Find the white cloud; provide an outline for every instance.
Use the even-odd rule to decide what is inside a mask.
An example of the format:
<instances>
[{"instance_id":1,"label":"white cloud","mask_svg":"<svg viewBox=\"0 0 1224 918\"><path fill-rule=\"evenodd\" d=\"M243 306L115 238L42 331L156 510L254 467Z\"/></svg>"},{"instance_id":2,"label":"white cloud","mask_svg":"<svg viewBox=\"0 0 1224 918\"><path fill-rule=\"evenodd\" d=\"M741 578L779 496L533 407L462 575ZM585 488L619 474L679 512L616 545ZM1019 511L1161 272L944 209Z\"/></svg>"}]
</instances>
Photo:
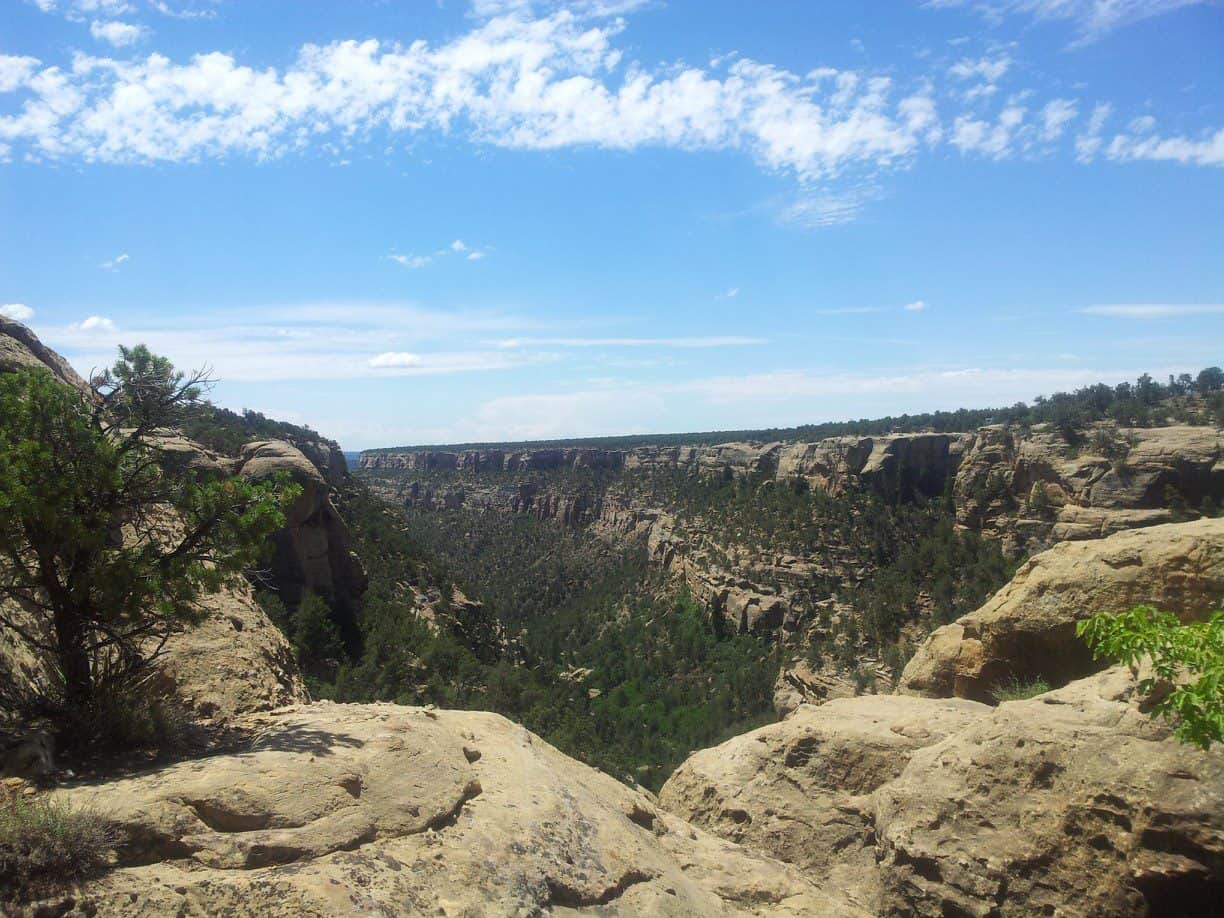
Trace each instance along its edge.
<instances>
[{"instance_id":1,"label":"white cloud","mask_svg":"<svg viewBox=\"0 0 1224 918\"><path fill-rule=\"evenodd\" d=\"M916 300L905 305L903 309L907 311L924 311L927 307L927 303L922 300Z\"/></svg>"},{"instance_id":2,"label":"white cloud","mask_svg":"<svg viewBox=\"0 0 1224 918\"><path fill-rule=\"evenodd\" d=\"M727 290L725 294L725 298L732 299L737 297L740 291L739 288L734 287Z\"/></svg>"},{"instance_id":3,"label":"white cloud","mask_svg":"<svg viewBox=\"0 0 1224 918\"><path fill-rule=\"evenodd\" d=\"M400 254L391 254L386 257L402 266L412 269L418 269L426 266L432 262L432 256L420 256Z\"/></svg>"},{"instance_id":4,"label":"white cloud","mask_svg":"<svg viewBox=\"0 0 1224 918\"><path fill-rule=\"evenodd\" d=\"M1201 166L1224 166L1224 128L1199 138L1177 137L1163 137L1148 133L1153 128L1147 122L1140 122L1140 132L1115 136L1106 149L1106 157L1116 161L1146 160L1168 161Z\"/></svg>"},{"instance_id":5,"label":"white cloud","mask_svg":"<svg viewBox=\"0 0 1224 918\"><path fill-rule=\"evenodd\" d=\"M0 304L0 315L10 319L22 322L26 322L34 316L34 310L30 307L24 304L18 303L11 303L9 304Z\"/></svg>"},{"instance_id":6,"label":"white cloud","mask_svg":"<svg viewBox=\"0 0 1224 918\"><path fill-rule=\"evenodd\" d=\"M1095 157L1102 144L1102 132L1105 124L1112 112L1112 106L1108 103L1099 103L1095 106L1084 131L1075 139L1076 158L1083 163L1091 162Z\"/></svg>"},{"instance_id":7,"label":"white cloud","mask_svg":"<svg viewBox=\"0 0 1224 918\"><path fill-rule=\"evenodd\" d=\"M467 260L472 261L480 260L486 257L488 253L481 251L471 251L466 256Z\"/></svg>"},{"instance_id":8,"label":"white cloud","mask_svg":"<svg viewBox=\"0 0 1224 918\"><path fill-rule=\"evenodd\" d=\"M1082 40L1092 40L1110 30L1182 8L1212 1L1208 0L927 0L926 5L930 7L964 7L972 9L997 22L1008 15L1022 15L1045 21L1063 20L1074 23L1080 31Z\"/></svg>"},{"instance_id":9,"label":"white cloud","mask_svg":"<svg viewBox=\"0 0 1224 918\"><path fill-rule=\"evenodd\" d=\"M961 60L949 68L949 75L960 80L980 79L988 83L994 83L1003 77L1010 68L1012 63L1011 58L1005 54L992 58L985 57L975 60L967 58Z\"/></svg>"},{"instance_id":10,"label":"white cloud","mask_svg":"<svg viewBox=\"0 0 1224 918\"><path fill-rule=\"evenodd\" d=\"M138 25L117 21L107 21L93 20L90 25L91 35L97 40L104 41L116 47L124 47L134 44L142 39L147 33L147 29Z\"/></svg>"},{"instance_id":11,"label":"white cloud","mask_svg":"<svg viewBox=\"0 0 1224 918\"><path fill-rule=\"evenodd\" d=\"M1041 136L1044 141L1052 141L1058 139L1063 132L1066 125L1077 116L1078 110L1075 102L1071 100L1058 98L1050 101L1041 109Z\"/></svg>"},{"instance_id":12,"label":"white cloud","mask_svg":"<svg viewBox=\"0 0 1224 918\"><path fill-rule=\"evenodd\" d=\"M110 271L117 271L119 267L130 260L130 255L123 253L112 259L110 259L99 264L100 269Z\"/></svg>"},{"instance_id":13,"label":"white cloud","mask_svg":"<svg viewBox=\"0 0 1224 918\"><path fill-rule=\"evenodd\" d=\"M11 92L26 84L41 63L37 58L26 56L0 55L0 92Z\"/></svg>"},{"instance_id":14,"label":"white cloud","mask_svg":"<svg viewBox=\"0 0 1224 918\"><path fill-rule=\"evenodd\" d=\"M420 355L406 352L385 352L370 359L368 364L373 367L412 367L421 366L423 361Z\"/></svg>"},{"instance_id":15,"label":"white cloud","mask_svg":"<svg viewBox=\"0 0 1224 918\"><path fill-rule=\"evenodd\" d=\"M1014 153L1014 142L1025 117L1026 108L1016 105L1011 105L1000 112L997 121L991 122L965 115L959 116L955 122L950 143L963 153L972 152L983 154L998 159L1004 158Z\"/></svg>"},{"instance_id":16,"label":"white cloud","mask_svg":"<svg viewBox=\"0 0 1224 918\"><path fill-rule=\"evenodd\" d=\"M109 335L117 333L118 329L116 325L111 319L98 316L90 316L79 323L75 326L79 331L92 334Z\"/></svg>"},{"instance_id":17,"label":"white cloud","mask_svg":"<svg viewBox=\"0 0 1224 918\"><path fill-rule=\"evenodd\" d=\"M221 381L329 380L391 375L443 373L482 369L508 369L551 361L553 356L535 351L506 352L481 344L466 345L464 340L532 330L536 324L517 316L487 312L429 310L408 304L386 305L339 303L250 308L237 311L197 311L190 319L162 320L154 315L141 319L129 318L120 331L113 322L95 316L92 321L55 326L38 325L35 329L43 341L63 354L82 372L113 362L115 345L142 342L183 368L211 365ZM385 353L409 353L421 356L421 366L371 366L371 361Z\"/></svg>"},{"instance_id":18,"label":"white cloud","mask_svg":"<svg viewBox=\"0 0 1224 918\"><path fill-rule=\"evenodd\" d=\"M778 219L784 224L811 229L823 228L851 222L857 219L867 204L879 196L874 188L831 193L805 193L782 206L778 213Z\"/></svg>"},{"instance_id":19,"label":"white cloud","mask_svg":"<svg viewBox=\"0 0 1224 918\"><path fill-rule=\"evenodd\" d=\"M450 248L453 252L461 253L467 251L467 246L460 240L457 239L451 243Z\"/></svg>"},{"instance_id":20,"label":"white cloud","mask_svg":"<svg viewBox=\"0 0 1224 918\"><path fill-rule=\"evenodd\" d=\"M459 427L460 435L476 440L525 440L602 435L612 433L641 433L655 428L663 416L666 402L662 393L637 386L558 394L510 396L493 399L481 405L473 417L464 421Z\"/></svg>"},{"instance_id":21,"label":"white cloud","mask_svg":"<svg viewBox=\"0 0 1224 918\"><path fill-rule=\"evenodd\" d=\"M1080 311L1086 314L1140 319L1178 316L1224 314L1224 304L1207 304L1197 305L1175 304L1123 304L1090 306Z\"/></svg>"},{"instance_id":22,"label":"white cloud","mask_svg":"<svg viewBox=\"0 0 1224 918\"><path fill-rule=\"evenodd\" d=\"M888 78L864 72L818 70L807 76L745 58L732 58L708 69L625 65L614 42L624 25L620 20L584 20L567 9L541 19L495 18L445 44L343 41L302 47L292 65L282 71L244 66L228 53L204 53L178 63L158 53L133 62L77 54L68 70L44 66L42 86L29 77L22 85L31 93L18 114L0 117L0 137L37 157L114 162L178 161L241 154L268 158L323 144L334 150L364 141L376 132L391 135L437 131L509 148L544 150L580 146L630 150L646 146L746 152L767 168L815 181L857 166L870 169L902 163L939 135L933 100L925 89L901 93Z\"/></svg>"},{"instance_id":23,"label":"white cloud","mask_svg":"<svg viewBox=\"0 0 1224 918\"><path fill-rule=\"evenodd\" d=\"M700 337L644 338L622 337L582 338L571 337L531 338L512 338L496 342L497 348L510 349L532 346L548 346L572 348L597 347L658 347L681 348L706 348L757 345L769 343L767 338L732 336L707 336Z\"/></svg>"},{"instance_id":24,"label":"white cloud","mask_svg":"<svg viewBox=\"0 0 1224 918\"><path fill-rule=\"evenodd\" d=\"M379 371L381 375L391 374L406 375L433 375L510 369L541 361L537 357L530 355L522 357L500 351L478 350L455 352L439 352L424 354L408 352L384 352L369 359L368 366Z\"/></svg>"}]
</instances>

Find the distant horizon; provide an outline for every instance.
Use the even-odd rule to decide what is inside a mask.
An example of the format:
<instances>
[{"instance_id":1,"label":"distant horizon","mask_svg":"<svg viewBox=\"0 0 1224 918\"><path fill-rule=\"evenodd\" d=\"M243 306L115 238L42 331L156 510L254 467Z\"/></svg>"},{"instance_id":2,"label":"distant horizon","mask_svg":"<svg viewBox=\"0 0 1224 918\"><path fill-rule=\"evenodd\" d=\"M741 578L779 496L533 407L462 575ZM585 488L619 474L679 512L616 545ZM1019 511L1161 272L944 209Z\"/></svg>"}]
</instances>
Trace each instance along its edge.
<instances>
[{"instance_id":1,"label":"distant horizon","mask_svg":"<svg viewBox=\"0 0 1224 918\"><path fill-rule=\"evenodd\" d=\"M1032 406L1038 398L1050 398L1062 391L1039 393L1031 398L1015 400L1008 404L993 404L977 406L961 405L954 408L936 408L920 411L872 416L824 419L783 426L764 428L727 428L704 430L610 434L590 437L562 437L513 441L487 441L409 444L353 449L340 445L346 456L380 452L438 450L475 450L505 448L535 449L542 448L596 447L609 441L638 440L645 441L640 445L649 445L651 438L705 438L710 441L722 436L798 432L811 427L878 423L889 419L900 421L926 415L949 415L961 412L1003 412L1021 403ZM1189 374L1192 378L1207 367L1167 372L1159 376L1147 370L1153 380L1164 385L1169 378ZM1119 380L1111 385L1137 380L1143 373L1127 379ZM1086 385L1111 384L1103 379ZM722 443L737 442L733 440L717 440ZM327 431L318 431L324 437ZM635 448L609 446L608 448ZM704 442L694 439L693 443Z\"/></svg>"},{"instance_id":2,"label":"distant horizon","mask_svg":"<svg viewBox=\"0 0 1224 918\"><path fill-rule=\"evenodd\" d=\"M26 323L81 371L111 363L117 344L142 342L183 368L214 367L217 403L309 425L357 450L397 443L508 442L681 430L750 429L1009 402L1092 382L1218 363L1224 331L1224 5L1214 0L965 0L746 4L732 0L442 0L414 4L199 0L8 0L0 49L0 312Z\"/></svg>"}]
</instances>

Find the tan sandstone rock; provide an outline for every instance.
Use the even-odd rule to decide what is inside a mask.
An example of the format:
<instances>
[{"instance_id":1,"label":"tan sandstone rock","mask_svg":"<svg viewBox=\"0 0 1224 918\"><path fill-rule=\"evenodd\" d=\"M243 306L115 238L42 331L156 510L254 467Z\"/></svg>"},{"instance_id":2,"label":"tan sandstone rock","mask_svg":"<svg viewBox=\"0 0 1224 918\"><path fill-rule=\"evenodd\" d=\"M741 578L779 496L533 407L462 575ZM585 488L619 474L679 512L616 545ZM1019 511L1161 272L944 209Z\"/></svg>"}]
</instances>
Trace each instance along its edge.
<instances>
[{"instance_id":1,"label":"tan sandstone rock","mask_svg":"<svg viewBox=\"0 0 1224 918\"><path fill-rule=\"evenodd\" d=\"M852 888L863 907L872 907L870 875L874 862L870 793L901 774L910 755L989 714L988 706L962 700L934 700L895 696L863 696L835 699L819 706L801 705L786 720L731 739L722 745L693 754L680 766L660 791L660 804L698 826L798 866L825 885Z\"/></svg>"},{"instance_id":2,"label":"tan sandstone rock","mask_svg":"<svg viewBox=\"0 0 1224 918\"><path fill-rule=\"evenodd\" d=\"M20 369L42 367L48 369L61 381L83 392L89 391L85 380L77 374L63 357L43 344L31 330L21 323L0 315L0 372L12 372Z\"/></svg>"},{"instance_id":3,"label":"tan sandstone rock","mask_svg":"<svg viewBox=\"0 0 1224 918\"><path fill-rule=\"evenodd\" d=\"M1122 532L1100 540L1062 543L1024 563L1011 582L977 610L934 632L920 647L903 672L898 691L905 694L990 700L993 689L1012 679L1029 681L1040 678L1056 686L1099 669L1086 645L1074 635L1076 622L1098 612L1115 612L1146 602L1185 618L1206 616L1224 596L1224 519L1205 519L1193 522L1156 526Z\"/></svg>"},{"instance_id":4,"label":"tan sandstone rock","mask_svg":"<svg viewBox=\"0 0 1224 918\"><path fill-rule=\"evenodd\" d=\"M709 835L660 810L652 798L566 757L535 736L497 715L380 705L320 704L292 708L258 719L259 736L249 751L176 764L138 777L61 791L72 804L96 806L115 820L123 836L117 869L73 894L69 913L102 915L317 916L347 914L480 916L594 913L609 915L846 915L863 913L820 891L791 867Z\"/></svg>"},{"instance_id":5,"label":"tan sandstone rock","mask_svg":"<svg viewBox=\"0 0 1224 918\"><path fill-rule=\"evenodd\" d=\"M191 712L202 717L231 719L238 715L267 710L309 700L293 651L282 632L271 622L256 602L246 585L204 597L205 618L199 625L170 636L162 663L162 675L174 694Z\"/></svg>"},{"instance_id":6,"label":"tan sandstone rock","mask_svg":"<svg viewBox=\"0 0 1224 918\"><path fill-rule=\"evenodd\" d=\"M1009 702L941 742L914 753L900 776L876 792L874 821L885 894L884 912L912 915L1025 916L1039 914L1074 916L1209 915L1218 910L1224 869L1224 749L1204 752L1177 743L1166 724L1153 722L1141 709L1134 678L1124 668L1115 668L1028 701Z\"/></svg>"},{"instance_id":7,"label":"tan sandstone rock","mask_svg":"<svg viewBox=\"0 0 1224 918\"><path fill-rule=\"evenodd\" d=\"M296 604L306 590L315 591L340 606L353 607L366 588L366 577L360 561L352 551L349 531L331 499L331 489L324 474L333 468L329 463L322 472L298 447L284 440L253 441L243 446L237 461L237 472L247 479L263 482L283 473L302 488L302 493L286 513L286 526L273 536L272 575L281 596L288 604ZM321 446L313 450L321 455Z\"/></svg>"}]
</instances>

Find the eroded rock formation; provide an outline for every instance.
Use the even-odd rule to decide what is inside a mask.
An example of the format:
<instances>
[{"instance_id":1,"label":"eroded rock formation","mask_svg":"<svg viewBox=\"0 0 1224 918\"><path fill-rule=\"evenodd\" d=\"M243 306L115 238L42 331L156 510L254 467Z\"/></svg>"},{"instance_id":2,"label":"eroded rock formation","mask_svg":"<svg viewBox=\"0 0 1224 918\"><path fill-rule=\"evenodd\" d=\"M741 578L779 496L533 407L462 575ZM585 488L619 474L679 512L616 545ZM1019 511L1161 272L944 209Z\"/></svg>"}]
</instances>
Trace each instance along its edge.
<instances>
[{"instance_id":1,"label":"eroded rock formation","mask_svg":"<svg viewBox=\"0 0 1224 918\"><path fill-rule=\"evenodd\" d=\"M992 690L1010 680L1029 682L1039 678L1055 686L1097 670L1087 646L1075 637L1075 623L1097 612L1118 612L1140 603L1155 605L1185 618L1205 617L1224 596L1224 519L1205 519L1122 532L1101 540L1061 543L1026 562L1008 584L979 609L933 632L905 667L898 691L944 698L953 695L989 702Z\"/></svg>"}]
</instances>

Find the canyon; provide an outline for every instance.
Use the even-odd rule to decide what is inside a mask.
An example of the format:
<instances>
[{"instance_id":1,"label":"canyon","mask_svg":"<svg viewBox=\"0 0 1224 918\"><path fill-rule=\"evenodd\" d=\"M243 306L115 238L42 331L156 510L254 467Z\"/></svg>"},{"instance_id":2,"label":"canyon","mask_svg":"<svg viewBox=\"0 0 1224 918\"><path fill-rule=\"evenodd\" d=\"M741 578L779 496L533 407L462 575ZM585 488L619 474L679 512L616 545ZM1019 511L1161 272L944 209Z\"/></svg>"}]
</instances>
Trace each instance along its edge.
<instances>
[{"instance_id":1,"label":"canyon","mask_svg":"<svg viewBox=\"0 0 1224 918\"><path fill-rule=\"evenodd\" d=\"M1148 601L1195 622L1224 601L1224 521L1210 512L1224 496L1221 432L1216 426L1113 427L1073 448L1057 431L989 426L966 432L604 450L580 449L368 452L352 475L337 446L321 438L252 439L229 454L168 430L151 438L169 473L260 479L284 473L302 488L271 541L268 577L280 596L324 596L333 612L368 612L398 554L377 554L414 514L527 519L574 537L639 547L663 582L686 586L711 622L784 650L853 610L839 592L874 576L879 566L853 546L826 545L811 553L766 551L758 540L736 542L690 503L667 503L641 481L746 483L750 498L781 490L918 505L939 500L957 527L1028 560L980 606L933 630L929 621L911 623L915 650L897 673L884 666L875 685L857 686L806 658L781 667L779 719L690 753L656 792L581 762L499 713L383 702L343 703L313 698L295 646L256 598L267 582L227 587L209 596L202 622L174 633L153 689L181 706L215 742L78 773L46 758L0 783L0 801L40 799L106 820L110 848L104 871L67 887L3 905L13 916L294 915L374 914L501 915L1152 915L1211 914L1224 890L1224 748L1197 749L1177 741L1170 723L1149 716L1160 687L1146 686L1143 667L1109 666L1076 641L1074 625L1093 613ZM505 648L512 642L478 602L425 568L391 572L396 614L434 629L464 629L467 641ZM41 364L69 386L78 381L25 331L0 326L0 372ZM48 664L7 631L0 635L0 677L33 689L49 678ZM999 701L995 689L1015 678L1047 682L1025 699ZM376 528L354 513L366 489L382 503Z\"/></svg>"}]
</instances>

